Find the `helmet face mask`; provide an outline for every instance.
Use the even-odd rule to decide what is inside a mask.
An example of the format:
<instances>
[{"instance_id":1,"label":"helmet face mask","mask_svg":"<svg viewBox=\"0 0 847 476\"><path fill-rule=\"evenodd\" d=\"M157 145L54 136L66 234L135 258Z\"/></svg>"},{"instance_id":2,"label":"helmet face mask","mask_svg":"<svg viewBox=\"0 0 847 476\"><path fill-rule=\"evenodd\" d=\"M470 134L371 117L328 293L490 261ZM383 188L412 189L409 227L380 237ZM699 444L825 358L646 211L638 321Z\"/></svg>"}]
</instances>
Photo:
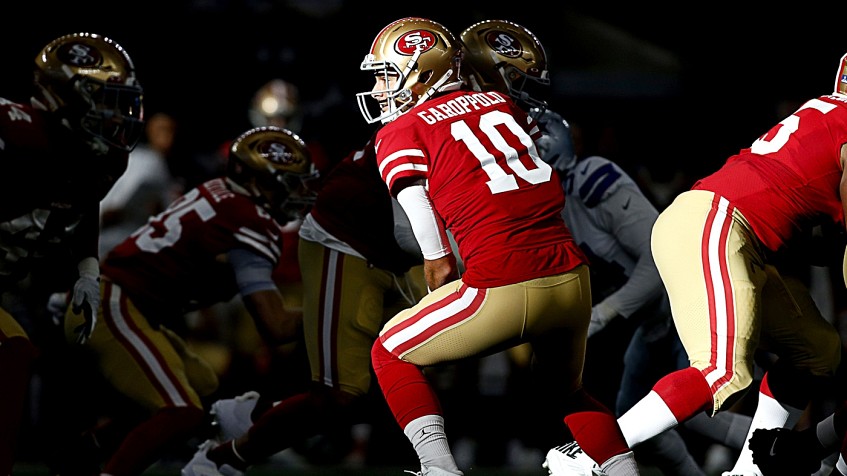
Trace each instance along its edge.
<instances>
[{"instance_id":1,"label":"helmet face mask","mask_svg":"<svg viewBox=\"0 0 847 476\"><path fill-rule=\"evenodd\" d=\"M98 141L102 141L109 147L125 151L131 151L137 143L143 132L143 108L142 97L136 88L119 85L105 85L92 81L87 78L82 78L79 82L80 89L84 89L89 92L90 103L95 106L86 112L80 121L80 127Z\"/></svg>"},{"instance_id":2,"label":"helmet face mask","mask_svg":"<svg viewBox=\"0 0 847 476\"><path fill-rule=\"evenodd\" d=\"M533 108L546 108L547 102L541 98L546 97L549 91L549 83L548 72L545 70L540 76L532 76L527 74L522 70L510 64L506 63L498 67L502 76L507 78L508 90L508 94L526 109Z\"/></svg>"},{"instance_id":3,"label":"helmet face mask","mask_svg":"<svg viewBox=\"0 0 847 476\"><path fill-rule=\"evenodd\" d=\"M389 122L409 109L414 106L413 100L415 99L411 89L403 87L409 76L403 76L403 72L398 70L396 64L383 61L370 61L366 59L361 66L362 70L374 72L375 86L370 92L356 94L360 110L368 123L381 122Z\"/></svg>"},{"instance_id":4,"label":"helmet face mask","mask_svg":"<svg viewBox=\"0 0 847 476\"><path fill-rule=\"evenodd\" d=\"M318 176L305 143L295 134L289 130L273 126L253 128L244 133L235 140L231 146L227 171L228 178L241 187L261 206L280 222L284 223L301 217L315 200L317 192L311 187Z\"/></svg>"},{"instance_id":5,"label":"helmet face mask","mask_svg":"<svg viewBox=\"0 0 847 476\"><path fill-rule=\"evenodd\" d=\"M57 38L42 49L35 61L36 65L34 77L38 92L33 98L33 103L55 113L66 127L82 135L84 140L96 154L105 154L111 149L128 152L134 148L143 132L143 90L136 78L134 65L126 52L112 40L95 34L79 33Z\"/></svg>"},{"instance_id":6,"label":"helmet face mask","mask_svg":"<svg viewBox=\"0 0 847 476\"><path fill-rule=\"evenodd\" d=\"M390 122L438 92L459 86L462 82L459 72L462 53L460 44L454 35L439 23L424 18L408 17L391 23L378 34L360 66L360 70L373 72L377 84L369 91L356 94L361 113L368 123Z\"/></svg>"},{"instance_id":7,"label":"helmet face mask","mask_svg":"<svg viewBox=\"0 0 847 476\"><path fill-rule=\"evenodd\" d=\"M547 55L539 40L527 29L515 23L503 20L486 20L472 25L461 33L461 38L466 46L466 63L469 67L471 82L476 90L494 90L508 94L525 109L536 108L541 109L546 108L546 102L542 98L549 94L549 77Z\"/></svg>"}]
</instances>

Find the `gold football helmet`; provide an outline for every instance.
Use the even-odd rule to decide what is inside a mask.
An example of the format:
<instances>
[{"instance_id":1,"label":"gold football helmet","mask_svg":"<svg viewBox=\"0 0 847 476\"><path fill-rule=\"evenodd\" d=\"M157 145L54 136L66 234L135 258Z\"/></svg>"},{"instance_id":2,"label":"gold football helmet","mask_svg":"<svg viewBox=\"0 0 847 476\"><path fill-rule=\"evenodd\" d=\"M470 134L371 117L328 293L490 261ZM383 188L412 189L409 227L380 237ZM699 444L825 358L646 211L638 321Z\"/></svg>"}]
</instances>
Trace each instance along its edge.
<instances>
[{"instance_id":1,"label":"gold football helmet","mask_svg":"<svg viewBox=\"0 0 847 476\"><path fill-rule=\"evenodd\" d=\"M378 80L376 86L370 91L356 94L361 113L368 123L382 122L387 123L403 114L416 105L428 99L437 92L457 88L461 85L460 67L462 54L460 43L452 32L439 23L425 18L408 17L393 22L383 28L374 40L370 50L361 63L360 70L372 71ZM372 98L376 100L380 111L373 110ZM385 84L385 89L377 89L380 84Z\"/></svg>"},{"instance_id":2,"label":"gold football helmet","mask_svg":"<svg viewBox=\"0 0 847 476\"><path fill-rule=\"evenodd\" d=\"M252 99L248 114L249 120L254 127L269 126L271 125L286 128L295 132L299 131L302 125L302 110L300 106L299 91L295 85L281 79L272 79L257 90Z\"/></svg>"},{"instance_id":3,"label":"gold football helmet","mask_svg":"<svg viewBox=\"0 0 847 476\"><path fill-rule=\"evenodd\" d=\"M834 94L842 96L847 97L847 53L840 60L839 66L836 77L834 88Z\"/></svg>"},{"instance_id":4,"label":"gold football helmet","mask_svg":"<svg viewBox=\"0 0 847 476\"><path fill-rule=\"evenodd\" d=\"M245 190L264 208L282 223L298 218L299 214L305 212L308 206L314 203L316 192L310 186L318 176L306 145L301 138L289 130L273 126L265 126L249 130L240 135L231 145L227 169L227 177Z\"/></svg>"},{"instance_id":5,"label":"gold football helmet","mask_svg":"<svg viewBox=\"0 0 847 476\"><path fill-rule=\"evenodd\" d=\"M87 144L98 154L104 154L112 148L128 152L134 148L143 130L143 90L137 79L134 65L130 57L122 47L110 39L94 33L76 33L57 38L42 49L35 59L34 77L36 92L32 99L34 105L56 113L64 125L73 131L82 133Z\"/></svg>"},{"instance_id":6,"label":"gold football helmet","mask_svg":"<svg viewBox=\"0 0 847 476\"><path fill-rule=\"evenodd\" d=\"M471 84L476 90L494 90L508 94L526 109L533 108L545 109L547 103L539 97L546 95L550 83L547 58L544 48L534 34L521 25L505 20L486 20L474 24L462 32L460 36L466 48L465 59Z\"/></svg>"}]
</instances>

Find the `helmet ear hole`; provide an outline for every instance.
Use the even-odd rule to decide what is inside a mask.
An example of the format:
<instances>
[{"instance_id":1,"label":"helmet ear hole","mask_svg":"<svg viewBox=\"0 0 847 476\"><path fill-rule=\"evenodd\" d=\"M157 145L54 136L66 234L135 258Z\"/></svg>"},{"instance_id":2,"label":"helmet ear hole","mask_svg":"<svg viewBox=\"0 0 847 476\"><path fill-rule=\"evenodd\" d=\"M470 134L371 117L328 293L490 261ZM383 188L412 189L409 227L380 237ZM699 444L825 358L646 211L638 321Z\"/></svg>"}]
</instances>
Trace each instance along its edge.
<instances>
[{"instance_id":1,"label":"helmet ear hole","mask_svg":"<svg viewBox=\"0 0 847 476\"><path fill-rule=\"evenodd\" d=\"M418 75L418 82L421 83L427 83L433 75L433 71L432 70L428 70Z\"/></svg>"}]
</instances>

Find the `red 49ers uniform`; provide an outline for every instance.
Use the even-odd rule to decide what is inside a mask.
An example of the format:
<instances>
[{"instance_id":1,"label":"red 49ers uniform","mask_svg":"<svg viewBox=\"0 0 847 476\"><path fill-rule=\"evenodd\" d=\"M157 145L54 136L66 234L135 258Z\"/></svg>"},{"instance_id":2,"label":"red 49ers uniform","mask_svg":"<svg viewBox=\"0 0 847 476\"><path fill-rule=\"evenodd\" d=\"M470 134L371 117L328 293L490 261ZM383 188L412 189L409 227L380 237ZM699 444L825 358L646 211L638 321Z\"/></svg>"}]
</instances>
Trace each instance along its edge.
<instances>
[{"instance_id":1,"label":"red 49ers uniform","mask_svg":"<svg viewBox=\"0 0 847 476\"><path fill-rule=\"evenodd\" d=\"M101 264L101 304L96 325L85 349L92 353L99 371L114 389L148 411L150 416L136 425L123 441L144 440L132 445L121 444L102 467L111 474L129 474L141 465L160 457L166 446L202 428L204 409L202 399L218 389L218 378L213 368L189 349L178 335L166 327L182 320L186 312L229 300L248 284L237 282L233 265L228 260L234 250L247 250L268 260L265 281L254 288L257 292L267 288L273 267L279 259L281 248L281 227L251 197L222 177L208 181L189 191L114 248ZM67 312L65 316L65 334L69 339L80 319ZM158 427L168 428L162 440L146 440L141 436ZM234 257L240 266L261 268L259 264L251 264L249 255ZM112 415L119 421L123 415Z\"/></svg>"},{"instance_id":2,"label":"red 49ers uniform","mask_svg":"<svg viewBox=\"0 0 847 476\"><path fill-rule=\"evenodd\" d=\"M88 345L98 353L101 370L114 387L150 409L191 405L202 408L195 383L186 374L182 359L174 350L167 335L158 330L159 323L166 325L173 319L181 319L186 312L229 300L238 292L232 269L225 259L227 251L238 248L247 248L265 257L275 265L281 253L281 226L248 196L234 192L221 177L206 182L182 196L110 252L101 267L103 277L101 319ZM66 333L73 324L66 324Z\"/></svg>"},{"instance_id":3,"label":"red 49ers uniform","mask_svg":"<svg viewBox=\"0 0 847 476\"><path fill-rule=\"evenodd\" d=\"M362 149L353 152L340 162L328 173L315 203L310 213L325 231L349 245L370 263L380 268L394 271L399 274L406 272L410 267L420 263L419 257L413 256L401 249L395 238L394 231L393 208L390 195L378 172L374 150L375 137L371 137Z\"/></svg>"},{"instance_id":4,"label":"red 49ers uniform","mask_svg":"<svg viewBox=\"0 0 847 476\"><path fill-rule=\"evenodd\" d=\"M803 409L815 387L811 383L833 376L839 363L841 342L837 332L819 313L797 303L812 302L808 295L791 295L801 290L788 287L775 266L773 253L790 250L795 239L817 224L844 224L839 184L842 179L841 147L847 142L847 99L833 95L812 99L730 159L716 172L700 180L660 214L652 233L652 253L669 296L675 324L692 366L664 377L653 389L680 423L702 410L716 413L732 403L753 381L753 353L761 347L779 355L779 364L766 373L759 394L795 408ZM654 410L639 414L641 401L619 420L632 445L652 436L666 423L653 418ZM651 418L657 427L643 423Z\"/></svg>"},{"instance_id":5,"label":"red 49ers uniform","mask_svg":"<svg viewBox=\"0 0 847 476\"><path fill-rule=\"evenodd\" d=\"M224 179L213 179L190 191L177 200L165 211L136 232L107 256L102 267L102 273L123 288L150 319L158 321L169 314L182 315L186 312L230 299L236 294L237 290L231 268L220 256L237 247L252 249L275 264L279 259L282 247L281 226L266 212L247 196L232 191L226 184Z\"/></svg>"},{"instance_id":6,"label":"red 49ers uniform","mask_svg":"<svg viewBox=\"0 0 847 476\"><path fill-rule=\"evenodd\" d=\"M20 311L13 317L9 310L0 308L0 377L4 393L0 396L0 473L7 474L11 469L30 375L31 363L37 353L27 334L48 322L44 315L48 293L70 289L77 278L77 263L84 258L97 256L99 228L99 202L126 168L128 153L114 151L105 156L94 156L72 132L54 120L49 120L48 112L0 97L0 205L0 290Z\"/></svg>"},{"instance_id":7,"label":"red 49ers uniform","mask_svg":"<svg viewBox=\"0 0 847 476\"><path fill-rule=\"evenodd\" d=\"M313 208L301 228L300 259L304 280L304 333L314 381L359 396L367 394L371 385L370 350L384 322L398 311L416 303L425 291L420 254L412 254L402 249L395 237L392 199L379 174L374 153L372 137L361 150L354 151L332 169L325 178Z\"/></svg>"},{"instance_id":8,"label":"red 49ers uniform","mask_svg":"<svg viewBox=\"0 0 847 476\"><path fill-rule=\"evenodd\" d=\"M99 230L99 202L127 167L128 153L114 152L102 158L84 151L70 131L48 119L45 111L0 98L0 166L4 172L0 176L0 249L0 287L9 290L30 274L47 288L41 291L65 290L76 278L76 263L86 256L96 256ZM44 282L44 278L52 281L56 274L65 279L54 282ZM62 275L63 268L68 268L69 276ZM82 155L89 155L91 159L77 159Z\"/></svg>"},{"instance_id":9,"label":"red 49ers uniform","mask_svg":"<svg viewBox=\"0 0 847 476\"><path fill-rule=\"evenodd\" d=\"M575 244L561 217L564 195L549 166L525 151L540 134L537 128L529 129L528 121L520 125L511 117L527 117L507 96L496 92L476 93L461 91L446 94L426 102L387 125L378 133L376 149L381 174L393 195L414 179L427 179L429 195L438 213L454 236L466 269L463 280L469 286L486 288L511 284L525 280L567 272L584 263L584 256Z\"/></svg>"},{"instance_id":10,"label":"red 49ers uniform","mask_svg":"<svg viewBox=\"0 0 847 476\"><path fill-rule=\"evenodd\" d=\"M839 191L842 169L839 153L847 135L847 106L844 99L833 96L823 96L807 102L797 111L758 139L748 148L731 157L719 171L698 181L692 189L711 191L727 199L735 208L740 209L759 240L770 250L777 251L790 241L797 232L827 220L843 226L844 220Z\"/></svg>"},{"instance_id":11,"label":"red 49ers uniform","mask_svg":"<svg viewBox=\"0 0 847 476\"><path fill-rule=\"evenodd\" d=\"M496 92L477 93L459 90L433 97L384 126L377 135L376 150L380 173L394 196L406 186L424 180L436 215L453 234L466 269L462 278L431 291L414 306L400 312L384 326L372 352L373 365L387 401L402 429L414 420L441 414L437 398L424 383L419 367L481 356L527 342L531 344L539 370L549 376L550 395L555 395L569 426L598 428L602 432L618 432L612 412L594 400L581 388L587 329L591 311L590 282L586 258L575 243L561 216L564 203L563 191L552 168L541 160L533 143L540 133L534 122L506 96Z\"/></svg>"}]
</instances>

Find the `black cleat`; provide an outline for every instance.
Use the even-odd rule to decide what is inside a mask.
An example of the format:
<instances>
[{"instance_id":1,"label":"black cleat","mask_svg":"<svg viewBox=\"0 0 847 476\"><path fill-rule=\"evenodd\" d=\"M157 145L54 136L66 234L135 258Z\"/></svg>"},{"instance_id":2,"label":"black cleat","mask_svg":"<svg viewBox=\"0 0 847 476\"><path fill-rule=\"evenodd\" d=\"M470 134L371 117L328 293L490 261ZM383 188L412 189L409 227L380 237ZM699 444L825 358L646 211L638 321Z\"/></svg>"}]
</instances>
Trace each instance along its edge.
<instances>
[{"instance_id":1,"label":"black cleat","mask_svg":"<svg viewBox=\"0 0 847 476\"><path fill-rule=\"evenodd\" d=\"M780 428L772 429L758 429L754 431L749 443L749 447L752 452L754 462L762 472L763 476L810 475L818 471L821 465L822 449L812 433L807 433Z\"/></svg>"}]
</instances>

